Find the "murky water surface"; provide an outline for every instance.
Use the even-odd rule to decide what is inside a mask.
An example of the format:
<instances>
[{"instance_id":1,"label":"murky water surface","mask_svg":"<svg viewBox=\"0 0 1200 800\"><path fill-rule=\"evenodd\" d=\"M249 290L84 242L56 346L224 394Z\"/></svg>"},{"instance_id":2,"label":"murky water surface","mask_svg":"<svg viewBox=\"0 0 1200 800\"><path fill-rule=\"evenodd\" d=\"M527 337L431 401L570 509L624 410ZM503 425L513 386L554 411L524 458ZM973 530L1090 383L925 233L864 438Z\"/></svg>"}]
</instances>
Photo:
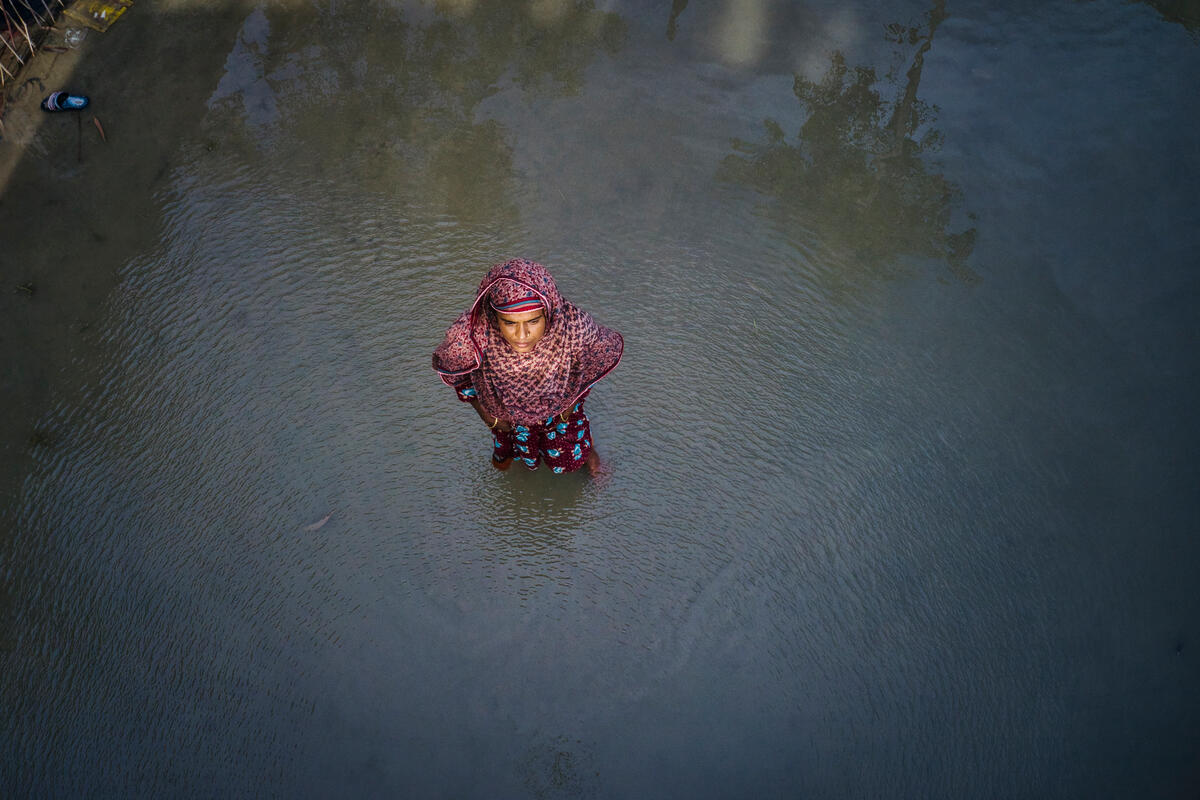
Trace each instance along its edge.
<instances>
[{"instance_id":1,"label":"murky water surface","mask_svg":"<svg viewBox=\"0 0 1200 800\"><path fill-rule=\"evenodd\" d=\"M283 4L249 8L218 75L190 76L181 88L208 104L200 129L168 149L157 246L131 255L97 325L104 359L79 371L99 375L45 416L56 435L7 508L2 691L5 795L377 797L1183 797L1200 785L1200 596L1197 579L1196 270L1200 47L1183 6L1117 2L1011 4L916 2L457 2L439 4ZM589 401L598 445L616 466L611 484L489 468L487 432L429 370L429 355L490 264L519 254L549 264L565 295L625 334L626 358Z\"/></svg>"}]
</instances>

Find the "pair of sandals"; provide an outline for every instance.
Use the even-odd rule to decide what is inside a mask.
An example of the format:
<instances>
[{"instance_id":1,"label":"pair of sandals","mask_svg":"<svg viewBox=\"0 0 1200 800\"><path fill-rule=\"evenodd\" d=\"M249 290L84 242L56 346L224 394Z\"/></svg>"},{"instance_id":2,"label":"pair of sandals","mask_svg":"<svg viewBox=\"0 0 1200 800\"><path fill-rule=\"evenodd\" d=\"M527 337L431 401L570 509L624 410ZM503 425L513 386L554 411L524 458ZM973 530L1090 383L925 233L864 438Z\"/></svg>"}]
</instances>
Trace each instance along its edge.
<instances>
[{"instance_id":1,"label":"pair of sandals","mask_svg":"<svg viewBox=\"0 0 1200 800\"><path fill-rule=\"evenodd\" d=\"M41 108L47 112L70 111L77 111L86 108L89 104L89 97L78 95L65 91L55 91L42 101Z\"/></svg>"}]
</instances>

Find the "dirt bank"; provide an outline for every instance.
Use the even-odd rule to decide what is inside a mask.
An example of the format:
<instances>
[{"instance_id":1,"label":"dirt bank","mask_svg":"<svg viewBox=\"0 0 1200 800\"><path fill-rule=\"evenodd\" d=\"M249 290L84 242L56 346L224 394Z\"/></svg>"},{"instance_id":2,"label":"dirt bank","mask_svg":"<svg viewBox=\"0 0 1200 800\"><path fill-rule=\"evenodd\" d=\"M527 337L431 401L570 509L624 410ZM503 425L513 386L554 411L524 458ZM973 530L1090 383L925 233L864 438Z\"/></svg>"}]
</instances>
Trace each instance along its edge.
<instances>
[{"instance_id":1,"label":"dirt bank","mask_svg":"<svg viewBox=\"0 0 1200 800\"><path fill-rule=\"evenodd\" d=\"M13 511L22 481L38 452L68 443L73 434L52 412L77 402L105 357L101 313L106 299L122 282L126 264L155 247L161 226L161 207L175 157L196 132L245 12L239 3L211 9L188 4L137 4L106 32L89 31L79 47L60 52L45 49L33 58L10 87L0 147L0 344L4 357L0 380L0 504L6 518ZM66 88L88 95L92 105L83 112L44 113L38 104L51 91ZM61 45L68 21L62 19L46 44Z\"/></svg>"}]
</instances>

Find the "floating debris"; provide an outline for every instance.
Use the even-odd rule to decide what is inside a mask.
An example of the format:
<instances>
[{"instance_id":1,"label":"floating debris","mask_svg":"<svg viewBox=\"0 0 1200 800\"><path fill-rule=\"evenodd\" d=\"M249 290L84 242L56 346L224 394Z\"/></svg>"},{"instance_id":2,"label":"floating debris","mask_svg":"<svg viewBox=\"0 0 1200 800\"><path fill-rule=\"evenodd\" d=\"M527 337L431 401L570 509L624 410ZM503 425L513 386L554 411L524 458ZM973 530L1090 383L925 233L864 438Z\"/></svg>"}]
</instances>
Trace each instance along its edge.
<instances>
[{"instance_id":1,"label":"floating debris","mask_svg":"<svg viewBox=\"0 0 1200 800\"><path fill-rule=\"evenodd\" d=\"M333 513L329 513L319 520L309 525L305 526L304 530L310 532L318 530L326 524L330 519Z\"/></svg>"},{"instance_id":2,"label":"floating debris","mask_svg":"<svg viewBox=\"0 0 1200 800\"><path fill-rule=\"evenodd\" d=\"M78 48L82 43L86 36L87 30L83 28L70 27L65 30L63 39L66 46L72 49Z\"/></svg>"}]
</instances>

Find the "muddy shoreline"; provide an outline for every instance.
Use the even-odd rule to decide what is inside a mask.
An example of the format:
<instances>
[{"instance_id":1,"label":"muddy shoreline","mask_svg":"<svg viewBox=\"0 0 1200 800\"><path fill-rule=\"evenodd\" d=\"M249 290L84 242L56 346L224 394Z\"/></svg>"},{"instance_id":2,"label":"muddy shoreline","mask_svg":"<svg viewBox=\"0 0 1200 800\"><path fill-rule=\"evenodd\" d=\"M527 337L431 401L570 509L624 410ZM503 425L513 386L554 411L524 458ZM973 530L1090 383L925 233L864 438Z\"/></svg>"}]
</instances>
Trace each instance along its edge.
<instances>
[{"instance_id":1,"label":"muddy shoreline","mask_svg":"<svg viewBox=\"0 0 1200 800\"><path fill-rule=\"evenodd\" d=\"M161 209L175 154L196 133L223 65L210 37L232 40L245 11L236 5L218 10L136 5L105 33L89 30L78 48L59 48L70 20L63 18L8 89L0 151L0 342L6 356L0 378L5 423L0 429L0 501L9 520L18 504L20 488L40 452L67 443L74 434L53 412L79 403L106 357L102 315L107 297L121 285L125 266L154 247L161 227ZM83 112L45 113L38 105L49 92L67 88L88 95L92 105ZM202 67L188 76L174 75L168 65L189 49L185 63Z\"/></svg>"}]
</instances>

